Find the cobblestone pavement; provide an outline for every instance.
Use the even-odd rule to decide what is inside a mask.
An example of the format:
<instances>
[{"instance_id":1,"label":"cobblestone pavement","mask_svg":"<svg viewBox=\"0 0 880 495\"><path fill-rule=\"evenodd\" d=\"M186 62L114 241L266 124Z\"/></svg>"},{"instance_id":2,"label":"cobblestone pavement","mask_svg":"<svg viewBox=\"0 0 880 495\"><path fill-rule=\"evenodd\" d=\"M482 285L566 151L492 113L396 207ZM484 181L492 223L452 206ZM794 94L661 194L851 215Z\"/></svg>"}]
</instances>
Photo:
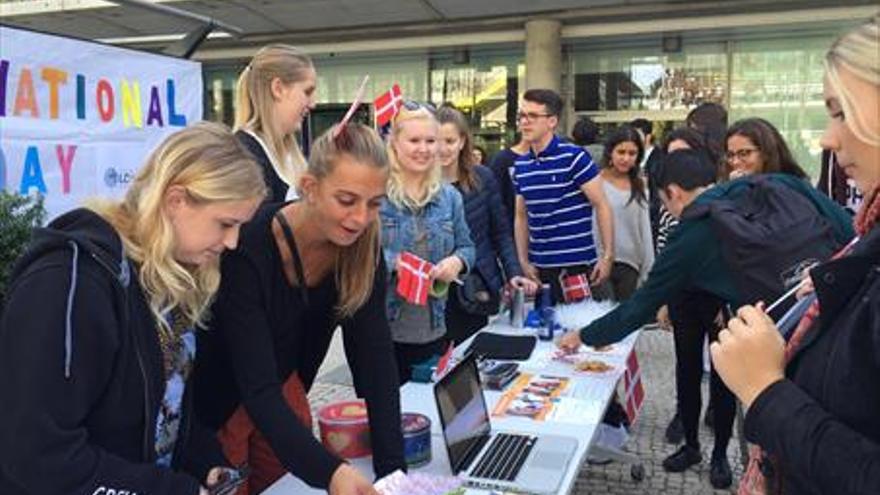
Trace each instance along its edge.
<instances>
[{"instance_id":1,"label":"cobblestone pavement","mask_svg":"<svg viewBox=\"0 0 880 495\"><path fill-rule=\"evenodd\" d=\"M709 459L713 442L710 430L701 425L700 440L705 461L683 473L666 473L662 467L662 460L678 447L665 442L664 436L665 428L674 411L674 360L671 334L657 331L644 332L637 345L647 396L640 418L632 430L626 450L636 453L642 461L646 476L642 482L632 481L630 474L630 466L615 462L603 466L583 465L572 493L576 495L597 494L626 495L733 494L735 490L713 490L709 482ZM336 340L310 394L310 400L315 409L328 402L354 398L340 343ZM734 473L734 488L742 470L739 453L739 441L735 431L727 454ZM704 379L704 403L707 395Z\"/></svg>"}]
</instances>

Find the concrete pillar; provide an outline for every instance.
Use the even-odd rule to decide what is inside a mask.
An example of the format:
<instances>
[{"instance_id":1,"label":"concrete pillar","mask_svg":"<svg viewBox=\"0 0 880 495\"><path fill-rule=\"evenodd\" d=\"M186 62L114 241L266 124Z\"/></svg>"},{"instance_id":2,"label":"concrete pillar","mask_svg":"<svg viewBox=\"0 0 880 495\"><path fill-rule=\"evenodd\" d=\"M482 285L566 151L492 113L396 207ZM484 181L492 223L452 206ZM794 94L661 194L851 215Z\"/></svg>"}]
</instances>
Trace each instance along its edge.
<instances>
[{"instance_id":1,"label":"concrete pillar","mask_svg":"<svg viewBox=\"0 0 880 495\"><path fill-rule=\"evenodd\" d=\"M526 87L521 89L544 88L559 92L561 87L562 58L561 43L561 22L557 20L545 19L534 19L525 23L526 39Z\"/></svg>"}]
</instances>

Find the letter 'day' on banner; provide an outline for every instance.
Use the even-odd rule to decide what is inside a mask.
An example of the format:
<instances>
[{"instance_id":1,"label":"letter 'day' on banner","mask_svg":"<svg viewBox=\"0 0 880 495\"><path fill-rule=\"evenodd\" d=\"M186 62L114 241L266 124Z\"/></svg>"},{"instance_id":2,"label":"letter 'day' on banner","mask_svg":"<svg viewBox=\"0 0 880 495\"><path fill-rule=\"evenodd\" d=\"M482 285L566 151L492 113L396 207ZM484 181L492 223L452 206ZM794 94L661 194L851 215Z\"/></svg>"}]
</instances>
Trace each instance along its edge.
<instances>
[{"instance_id":1,"label":"letter 'day' on banner","mask_svg":"<svg viewBox=\"0 0 880 495\"><path fill-rule=\"evenodd\" d=\"M167 135L202 118L203 88L200 63L190 61L0 26L0 188L15 193L44 195L50 218L81 205L84 199L95 197L121 197L151 150Z\"/></svg>"}]
</instances>

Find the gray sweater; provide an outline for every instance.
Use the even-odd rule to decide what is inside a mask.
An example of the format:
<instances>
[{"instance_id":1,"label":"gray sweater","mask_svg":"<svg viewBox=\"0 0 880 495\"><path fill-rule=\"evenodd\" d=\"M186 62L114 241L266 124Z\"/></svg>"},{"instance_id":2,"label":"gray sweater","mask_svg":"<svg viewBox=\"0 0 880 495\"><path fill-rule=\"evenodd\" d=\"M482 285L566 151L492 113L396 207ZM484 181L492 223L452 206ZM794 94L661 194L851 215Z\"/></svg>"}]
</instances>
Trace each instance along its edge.
<instances>
[{"instance_id":1,"label":"gray sweater","mask_svg":"<svg viewBox=\"0 0 880 495\"><path fill-rule=\"evenodd\" d=\"M647 201L641 202L635 201L629 202L631 191L619 189L600 177L605 194L613 214L613 219L615 262L625 263L638 271L640 283L645 280L654 261L654 253L651 228ZM600 239L601 235L597 226L594 213L594 238ZM597 241L597 249L601 249L602 243Z\"/></svg>"}]
</instances>

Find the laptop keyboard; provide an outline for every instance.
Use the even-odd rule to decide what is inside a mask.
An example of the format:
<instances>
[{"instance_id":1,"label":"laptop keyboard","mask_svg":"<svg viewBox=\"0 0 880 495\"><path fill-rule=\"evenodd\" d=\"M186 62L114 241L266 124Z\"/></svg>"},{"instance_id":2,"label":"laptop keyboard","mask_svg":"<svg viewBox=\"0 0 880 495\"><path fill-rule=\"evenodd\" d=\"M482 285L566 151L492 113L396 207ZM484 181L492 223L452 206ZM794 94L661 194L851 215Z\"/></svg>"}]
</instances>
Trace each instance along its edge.
<instances>
[{"instance_id":1,"label":"laptop keyboard","mask_svg":"<svg viewBox=\"0 0 880 495\"><path fill-rule=\"evenodd\" d=\"M508 481L512 481L516 478L528 455L534 446L537 438L532 436L509 434L497 434L475 468L470 474L471 477Z\"/></svg>"}]
</instances>

